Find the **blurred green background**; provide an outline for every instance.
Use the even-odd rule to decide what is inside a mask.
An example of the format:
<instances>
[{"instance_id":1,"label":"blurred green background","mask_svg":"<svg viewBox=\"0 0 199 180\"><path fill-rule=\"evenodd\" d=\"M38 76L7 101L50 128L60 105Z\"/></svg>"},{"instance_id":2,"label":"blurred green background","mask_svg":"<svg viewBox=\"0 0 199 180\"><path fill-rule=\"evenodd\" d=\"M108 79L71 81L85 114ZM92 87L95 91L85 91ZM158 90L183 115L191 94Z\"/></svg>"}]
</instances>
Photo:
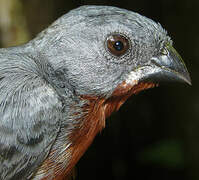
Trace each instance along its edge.
<instances>
[{"instance_id":1,"label":"blurred green background","mask_svg":"<svg viewBox=\"0 0 199 180\"><path fill-rule=\"evenodd\" d=\"M22 44L35 37L38 33L49 25L56 19L70 10L84 4L112 5L138 12L162 24L174 41L174 46L181 55L186 63L191 75L193 85L191 87L181 84L163 86L150 90L145 91L129 99L122 107L119 112L112 115L107 121L106 129L101 132L96 138L92 145L78 163L77 168L77 180L98 180L103 179L114 180L129 179L138 180L142 179L151 180L170 180L178 178L182 180L199 180L199 97L198 93L199 89L199 84L197 79L199 78L199 0L155 0L151 1L147 0L123 0L119 1L115 0L47 0L0 0L0 47L7 47Z\"/></svg>"}]
</instances>

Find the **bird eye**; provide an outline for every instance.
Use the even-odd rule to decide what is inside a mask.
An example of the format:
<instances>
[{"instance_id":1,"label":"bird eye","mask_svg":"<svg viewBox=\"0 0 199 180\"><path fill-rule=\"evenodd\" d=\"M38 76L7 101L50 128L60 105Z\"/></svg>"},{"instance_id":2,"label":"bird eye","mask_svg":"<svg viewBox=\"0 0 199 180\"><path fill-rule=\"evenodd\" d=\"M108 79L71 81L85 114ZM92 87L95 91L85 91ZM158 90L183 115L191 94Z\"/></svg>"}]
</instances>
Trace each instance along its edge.
<instances>
[{"instance_id":1,"label":"bird eye","mask_svg":"<svg viewBox=\"0 0 199 180\"><path fill-rule=\"evenodd\" d=\"M119 57L120 56L124 55L126 53L130 46L129 44L129 40L124 36L119 34L114 34L116 35L112 35L107 38L107 47L110 53L114 55Z\"/></svg>"}]
</instances>

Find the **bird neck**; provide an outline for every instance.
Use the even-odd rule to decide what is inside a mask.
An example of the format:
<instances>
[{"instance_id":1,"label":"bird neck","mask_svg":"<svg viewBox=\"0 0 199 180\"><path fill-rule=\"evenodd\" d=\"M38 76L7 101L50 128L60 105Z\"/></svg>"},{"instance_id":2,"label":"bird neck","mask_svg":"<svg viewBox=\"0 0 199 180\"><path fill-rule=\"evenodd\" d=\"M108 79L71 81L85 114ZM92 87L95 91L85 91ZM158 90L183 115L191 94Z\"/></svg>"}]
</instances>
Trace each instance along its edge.
<instances>
[{"instance_id":1,"label":"bird neck","mask_svg":"<svg viewBox=\"0 0 199 180\"><path fill-rule=\"evenodd\" d=\"M88 96L81 96L80 101L85 103L83 105L75 104L75 103L69 108L72 113L66 117L67 121L71 118L71 122L64 125L61 129L56 141L51 150L47 158L43 163L39 169L35 177L38 177L39 174L43 174L41 179L43 180L47 179L60 180L66 180L70 179L71 172L75 165L90 145L98 132L102 130L105 126L105 116L103 107L104 99Z\"/></svg>"},{"instance_id":2,"label":"bird neck","mask_svg":"<svg viewBox=\"0 0 199 180\"><path fill-rule=\"evenodd\" d=\"M85 102L81 107L81 111L77 110L72 111L73 113L66 119L71 119L71 123L61 128L61 131L48 157L42 165L39 171L43 173L45 178L42 178L42 180L54 177L53 179L60 180L68 180L72 170L75 165L90 145L98 132L102 130L105 126L105 119L113 112L118 110L122 104L126 101L128 97L141 91L145 89L151 88L155 86L153 83L144 83L131 87L125 84L121 84L113 93L111 97L107 99L99 97L91 96L80 96L81 102ZM76 109L76 105L70 107L70 109Z\"/></svg>"},{"instance_id":3,"label":"bird neck","mask_svg":"<svg viewBox=\"0 0 199 180\"><path fill-rule=\"evenodd\" d=\"M70 142L72 142L71 145L68 150L71 154L70 160L64 174L67 176L78 161L90 145L98 132L100 132L105 126L105 114L103 107L104 99L88 96L81 96L82 100L87 102L83 107L82 109L83 115L76 119L77 123L76 126L69 136Z\"/></svg>"}]
</instances>

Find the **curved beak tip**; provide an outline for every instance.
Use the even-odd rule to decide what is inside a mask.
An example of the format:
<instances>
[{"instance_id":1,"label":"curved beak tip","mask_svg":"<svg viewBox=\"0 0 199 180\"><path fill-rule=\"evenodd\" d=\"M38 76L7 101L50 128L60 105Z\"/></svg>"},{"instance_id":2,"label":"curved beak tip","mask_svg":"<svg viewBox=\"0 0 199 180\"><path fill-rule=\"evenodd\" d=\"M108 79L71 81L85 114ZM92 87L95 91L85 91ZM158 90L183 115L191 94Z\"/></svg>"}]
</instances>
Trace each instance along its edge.
<instances>
[{"instance_id":1,"label":"curved beak tip","mask_svg":"<svg viewBox=\"0 0 199 180\"><path fill-rule=\"evenodd\" d=\"M162 70L158 73L160 82L162 80L176 81L183 82L184 82L190 85L192 85L190 76L185 64L182 59L181 57L174 48L170 45L168 45L167 48L168 53L166 55L162 55L157 57L154 57L151 59L151 63L156 67Z\"/></svg>"},{"instance_id":2,"label":"curved beak tip","mask_svg":"<svg viewBox=\"0 0 199 180\"><path fill-rule=\"evenodd\" d=\"M189 73L187 73L186 76L185 75L183 79L185 80L183 81L190 85L192 85L191 79Z\"/></svg>"}]
</instances>

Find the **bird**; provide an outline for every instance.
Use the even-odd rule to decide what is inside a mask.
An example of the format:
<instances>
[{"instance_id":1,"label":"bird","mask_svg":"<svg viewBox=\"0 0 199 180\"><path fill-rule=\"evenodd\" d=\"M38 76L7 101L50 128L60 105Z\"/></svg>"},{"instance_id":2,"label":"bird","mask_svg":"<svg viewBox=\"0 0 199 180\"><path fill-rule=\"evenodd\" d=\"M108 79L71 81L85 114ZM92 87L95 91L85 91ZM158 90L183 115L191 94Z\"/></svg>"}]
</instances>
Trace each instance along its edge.
<instances>
[{"instance_id":1,"label":"bird","mask_svg":"<svg viewBox=\"0 0 199 180\"><path fill-rule=\"evenodd\" d=\"M0 49L0 180L69 180L74 167L90 145L95 137L105 126L105 119L120 108L129 97L147 89L155 87L162 82L182 82L191 84L191 79L188 71L181 57L173 47L173 42L163 27L159 24L150 19L135 12L117 7L107 6L84 5L70 11L59 18L29 42L19 46Z\"/></svg>"}]
</instances>

